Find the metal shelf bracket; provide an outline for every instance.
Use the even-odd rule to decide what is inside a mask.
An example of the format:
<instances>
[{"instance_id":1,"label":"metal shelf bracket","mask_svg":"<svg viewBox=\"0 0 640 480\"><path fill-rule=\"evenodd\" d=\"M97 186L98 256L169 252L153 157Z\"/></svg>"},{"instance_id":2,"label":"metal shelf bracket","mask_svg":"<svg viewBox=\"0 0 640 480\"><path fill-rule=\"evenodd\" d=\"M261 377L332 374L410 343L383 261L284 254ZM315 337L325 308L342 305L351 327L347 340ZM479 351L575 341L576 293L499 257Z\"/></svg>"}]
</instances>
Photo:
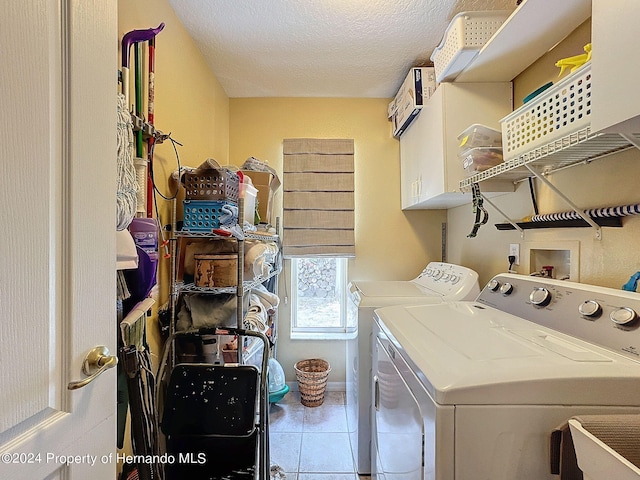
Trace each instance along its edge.
<instances>
[{"instance_id":1,"label":"metal shelf bracket","mask_svg":"<svg viewBox=\"0 0 640 480\"><path fill-rule=\"evenodd\" d=\"M640 140L633 135L631 135L624 133L620 133L620 136L626 140L638 149L640 149Z\"/></svg>"},{"instance_id":2,"label":"metal shelf bracket","mask_svg":"<svg viewBox=\"0 0 640 480\"><path fill-rule=\"evenodd\" d=\"M517 230L520 232L521 238L524 238L524 230L507 216L504 212L493 203L488 197L481 193L482 196L484 200L485 201L489 204L509 223Z\"/></svg>"},{"instance_id":3,"label":"metal shelf bracket","mask_svg":"<svg viewBox=\"0 0 640 480\"><path fill-rule=\"evenodd\" d=\"M586 222L595 230L595 236L596 240L602 240L602 228L598 225L576 205L557 188L543 175L534 170L530 165L525 165L526 167L531 173L548 187L559 197Z\"/></svg>"}]
</instances>

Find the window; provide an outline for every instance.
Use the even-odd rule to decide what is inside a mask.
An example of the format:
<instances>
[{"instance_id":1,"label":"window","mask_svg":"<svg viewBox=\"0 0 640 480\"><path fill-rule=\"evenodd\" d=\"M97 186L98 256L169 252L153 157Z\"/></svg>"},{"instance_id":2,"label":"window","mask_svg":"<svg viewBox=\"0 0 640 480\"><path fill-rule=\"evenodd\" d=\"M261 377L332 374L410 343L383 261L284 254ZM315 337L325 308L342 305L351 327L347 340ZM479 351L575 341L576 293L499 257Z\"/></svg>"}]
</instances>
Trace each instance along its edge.
<instances>
[{"instance_id":1,"label":"window","mask_svg":"<svg viewBox=\"0 0 640 480\"><path fill-rule=\"evenodd\" d=\"M347 283L347 259L332 257L291 258L291 330L292 338L310 338L329 339L342 338L355 331L355 318L348 314Z\"/></svg>"}]
</instances>

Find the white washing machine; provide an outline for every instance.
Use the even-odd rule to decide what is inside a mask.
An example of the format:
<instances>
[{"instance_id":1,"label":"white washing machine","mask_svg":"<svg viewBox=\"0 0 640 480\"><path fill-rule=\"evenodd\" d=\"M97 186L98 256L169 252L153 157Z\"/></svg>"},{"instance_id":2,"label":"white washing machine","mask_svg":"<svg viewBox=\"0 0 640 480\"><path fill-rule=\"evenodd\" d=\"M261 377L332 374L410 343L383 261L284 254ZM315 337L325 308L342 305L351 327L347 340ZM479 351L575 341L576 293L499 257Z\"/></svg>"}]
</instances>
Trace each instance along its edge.
<instances>
[{"instance_id":1,"label":"white washing machine","mask_svg":"<svg viewBox=\"0 0 640 480\"><path fill-rule=\"evenodd\" d=\"M492 279L474 302L456 302L427 306L392 306L376 310L374 327L373 434L372 445L374 474L378 479L431 480L548 480L560 478L550 473L550 433L574 415L640 413L640 299L637 293L541 278L504 274Z\"/></svg>"},{"instance_id":2,"label":"white washing machine","mask_svg":"<svg viewBox=\"0 0 640 480\"><path fill-rule=\"evenodd\" d=\"M357 316L357 321L353 318L349 323L357 326L357 335L347 342L346 353L347 357L346 390L347 418L354 461L359 474L368 475L371 471L371 368L372 362L371 339L374 309L390 305L429 304L452 300L471 300L476 298L479 293L478 276L476 272L462 266L439 262L430 262L416 279L408 281L370 281L349 283L348 290L350 299L349 316Z\"/></svg>"}]
</instances>

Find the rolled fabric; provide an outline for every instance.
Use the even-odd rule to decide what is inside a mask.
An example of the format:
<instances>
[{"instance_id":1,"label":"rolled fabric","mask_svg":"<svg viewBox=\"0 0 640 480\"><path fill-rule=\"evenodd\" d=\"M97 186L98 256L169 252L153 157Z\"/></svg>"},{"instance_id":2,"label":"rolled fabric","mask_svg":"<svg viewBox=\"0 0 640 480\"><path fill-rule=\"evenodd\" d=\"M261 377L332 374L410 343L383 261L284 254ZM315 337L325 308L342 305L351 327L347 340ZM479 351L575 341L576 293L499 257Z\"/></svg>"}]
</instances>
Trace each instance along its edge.
<instances>
[{"instance_id":1,"label":"rolled fabric","mask_svg":"<svg viewBox=\"0 0 640 480\"><path fill-rule=\"evenodd\" d=\"M279 304L279 298L276 294L269 292L264 286L260 285L252 289L252 293L258 296L261 302L267 310L276 310Z\"/></svg>"},{"instance_id":2,"label":"rolled fabric","mask_svg":"<svg viewBox=\"0 0 640 480\"><path fill-rule=\"evenodd\" d=\"M608 207L584 210L584 214L592 218L620 217L624 216L640 214L640 204L631 204L631 205ZM534 222L551 221L581 219L580 215L574 211L567 211L565 212L561 212L549 214L541 214L531 216L531 221Z\"/></svg>"}]
</instances>

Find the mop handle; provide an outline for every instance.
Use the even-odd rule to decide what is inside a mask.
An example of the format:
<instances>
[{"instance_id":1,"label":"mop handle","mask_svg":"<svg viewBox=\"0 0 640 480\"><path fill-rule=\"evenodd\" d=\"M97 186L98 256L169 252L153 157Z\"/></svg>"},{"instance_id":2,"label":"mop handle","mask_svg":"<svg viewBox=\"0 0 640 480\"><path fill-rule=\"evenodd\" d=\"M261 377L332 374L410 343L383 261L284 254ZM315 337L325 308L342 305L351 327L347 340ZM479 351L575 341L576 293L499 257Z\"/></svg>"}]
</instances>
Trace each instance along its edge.
<instances>
[{"instance_id":1,"label":"mop handle","mask_svg":"<svg viewBox=\"0 0 640 480\"><path fill-rule=\"evenodd\" d=\"M130 48L132 44L150 40L163 30L165 25L163 21L158 27L141 30L132 30L124 35L122 41L122 66L129 67L130 63Z\"/></svg>"},{"instance_id":2,"label":"mop handle","mask_svg":"<svg viewBox=\"0 0 640 480\"><path fill-rule=\"evenodd\" d=\"M150 40L163 30L165 25L163 21L158 27L141 30L133 30L125 34L122 39L122 92L125 96L126 101L125 105L129 108L129 81L130 59L130 47L134 44Z\"/></svg>"},{"instance_id":3,"label":"mop handle","mask_svg":"<svg viewBox=\"0 0 640 480\"><path fill-rule=\"evenodd\" d=\"M155 83L155 36L148 41L148 86L147 121L152 127L154 124ZM146 215L148 219L153 217L153 204L154 200L153 191L154 187L153 182L153 175L151 170L153 167L153 150L154 138L152 134L148 140L147 144L148 162L147 195Z\"/></svg>"}]
</instances>

